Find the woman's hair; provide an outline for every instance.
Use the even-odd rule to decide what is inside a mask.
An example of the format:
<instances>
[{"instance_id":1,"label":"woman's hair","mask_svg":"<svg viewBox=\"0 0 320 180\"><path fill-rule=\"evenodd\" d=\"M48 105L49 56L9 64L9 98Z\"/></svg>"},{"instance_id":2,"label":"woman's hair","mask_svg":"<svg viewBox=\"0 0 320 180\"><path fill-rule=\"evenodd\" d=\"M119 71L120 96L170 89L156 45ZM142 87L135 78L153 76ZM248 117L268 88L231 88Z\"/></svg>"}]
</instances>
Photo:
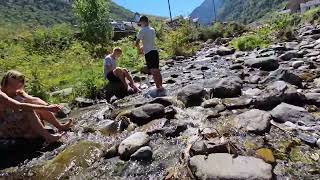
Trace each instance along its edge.
<instances>
[{"instance_id":1,"label":"woman's hair","mask_svg":"<svg viewBox=\"0 0 320 180\"><path fill-rule=\"evenodd\" d=\"M8 84L10 78L18 80L22 83L24 84L25 82L25 76L21 73L15 70L11 70L7 72L6 72L1 81L1 87L6 87Z\"/></svg>"}]
</instances>

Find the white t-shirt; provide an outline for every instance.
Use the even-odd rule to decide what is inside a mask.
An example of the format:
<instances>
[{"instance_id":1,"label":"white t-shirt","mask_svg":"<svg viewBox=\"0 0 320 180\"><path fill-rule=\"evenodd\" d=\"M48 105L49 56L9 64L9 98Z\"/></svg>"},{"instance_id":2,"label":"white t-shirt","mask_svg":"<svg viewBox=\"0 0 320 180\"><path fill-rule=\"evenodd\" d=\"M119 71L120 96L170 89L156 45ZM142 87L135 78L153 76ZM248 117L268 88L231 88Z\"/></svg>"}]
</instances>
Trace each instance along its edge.
<instances>
[{"instance_id":1,"label":"white t-shirt","mask_svg":"<svg viewBox=\"0 0 320 180\"><path fill-rule=\"evenodd\" d=\"M117 61L110 56L112 55L109 55L105 57L104 62L104 78L107 79L107 74L111 71L115 69L116 69L117 65L116 62ZM106 68L111 66L112 68L113 69L108 71L108 68Z\"/></svg>"},{"instance_id":2,"label":"white t-shirt","mask_svg":"<svg viewBox=\"0 0 320 180\"><path fill-rule=\"evenodd\" d=\"M154 28L148 26L146 27L142 27L137 36L138 39L142 40L144 53L146 54L153 50L157 50L155 46L155 42L156 34Z\"/></svg>"}]
</instances>

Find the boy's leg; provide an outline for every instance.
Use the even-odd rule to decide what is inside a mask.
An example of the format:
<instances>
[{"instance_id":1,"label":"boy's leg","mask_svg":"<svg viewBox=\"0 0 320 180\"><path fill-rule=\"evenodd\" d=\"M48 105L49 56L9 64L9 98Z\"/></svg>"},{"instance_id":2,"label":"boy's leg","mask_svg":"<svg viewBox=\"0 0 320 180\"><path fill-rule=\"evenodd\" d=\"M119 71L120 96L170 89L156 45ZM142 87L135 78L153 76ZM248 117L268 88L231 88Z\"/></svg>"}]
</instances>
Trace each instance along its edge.
<instances>
[{"instance_id":1,"label":"boy's leg","mask_svg":"<svg viewBox=\"0 0 320 180\"><path fill-rule=\"evenodd\" d=\"M150 69L150 71L152 75L155 82L156 86L158 89L162 88L162 77L161 73L159 69Z\"/></svg>"},{"instance_id":2,"label":"boy's leg","mask_svg":"<svg viewBox=\"0 0 320 180\"><path fill-rule=\"evenodd\" d=\"M121 68L117 68L113 70L114 75L119 78L125 87L127 89L128 89L128 85L125 78L125 74L123 70Z\"/></svg>"}]
</instances>

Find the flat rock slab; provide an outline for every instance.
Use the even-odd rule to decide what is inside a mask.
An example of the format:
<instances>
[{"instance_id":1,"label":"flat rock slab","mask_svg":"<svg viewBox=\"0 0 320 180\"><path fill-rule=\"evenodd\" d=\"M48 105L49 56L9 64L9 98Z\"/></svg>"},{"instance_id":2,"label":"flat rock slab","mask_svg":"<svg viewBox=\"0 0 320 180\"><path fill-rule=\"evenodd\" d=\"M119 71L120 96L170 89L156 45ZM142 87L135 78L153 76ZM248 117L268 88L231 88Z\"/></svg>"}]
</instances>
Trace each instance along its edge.
<instances>
[{"instance_id":1,"label":"flat rock slab","mask_svg":"<svg viewBox=\"0 0 320 180\"><path fill-rule=\"evenodd\" d=\"M238 128L244 128L246 131L251 132L258 134L260 134L266 132L270 126L270 122L272 119L272 118L271 114L265 111L254 109L252 110L248 111L236 116L235 120Z\"/></svg>"},{"instance_id":2,"label":"flat rock slab","mask_svg":"<svg viewBox=\"0 0 320 180\"><path fill-rule=\"evenodd\" d=\"M272 179L272 166L264 162L263 160L252 157L239 156L234 159L231 154L221 153L216 154L210 154L209 156L199 155L195 156L190 159L190 166L195 175L199 179L205 179L203 180L210 179Z\"/></svg>"},{"instance_id":3,"label":"flat rock slab","mask_svg":"<svg viewBox=\"0 0 320 180\"><path fill-rule=\"evenodd\" d=\"M280 123L284 123L287 121L294 123L300 122L306 125L307 125L310 123L314 123L316 118L305 109L301 107L295 106L289 104L283 103L282 103L276 107L270 112L275 121Z\"/></svg>"},{"instance_id":4,"label":"flat rock slab","mask_svg":"<svg viewBox=\"0 0 320 180\"><path fill-rule=\"evenodd\" d=\"M150 140L149 135L143 132L136 132L121 142L118 149L118 152L121 158L126 160L130 158L130 156L143 146L147 145L148 144Z\"/></svg>"}]
</instances>

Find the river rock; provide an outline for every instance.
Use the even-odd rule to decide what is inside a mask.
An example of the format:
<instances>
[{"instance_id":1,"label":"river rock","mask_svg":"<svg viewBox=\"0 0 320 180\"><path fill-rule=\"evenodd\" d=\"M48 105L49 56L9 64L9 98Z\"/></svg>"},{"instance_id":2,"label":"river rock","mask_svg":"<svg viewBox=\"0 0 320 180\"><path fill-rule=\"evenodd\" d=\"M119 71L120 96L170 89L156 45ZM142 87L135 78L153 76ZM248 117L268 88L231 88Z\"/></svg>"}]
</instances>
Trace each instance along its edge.
<instances>
[{"instance_id":1,"label":"river rock","mask_svg":"<svg viewBox=\"0 0 320 180\"><path fill-rule=\"evenodd\" d=\"M152 120L161 118L165 116L165 108L163 105L155 103L156 104L147 104L137 108L133 109L129 115L131 122L138 124L140 126L146 124Z\"/></svg>"},{"instance_id":2,"label":"river rock","mask_svg":"<svg viewBox=\"0 0 320 180\"><path fill-rule=\"evenodd\" d=\"M270 112L275 121L280 123L284 123L287 121L289 121L293 123L301 122L305 124L311 123L315 121L315 118L305 109L301 107L295 106L289 104L283 103L282 103L276 107Z\"/></svg>"},{"instance_id":3,"label":"river rock","mask_svg":"<svg viewBox=\"0 0 320 180\"><path fill-rule=\"evenodd\" d=\"M121 142L118 149L118 152L120 156L120 158L125 160L129 159L131 155L137 151L137 150L143 146L144 146L149 143L150 139L149 140L149 135L143 132L136 132Z\"/></svg>"},{"instance_id":4,"label":"river rock","mask_svg":"<svg viewBox=\"0 0 320 180\"><path fill-rule=\"evenodd\" d=\"M131 161L132 160L143 161L148 161L152 160L152 157L153 153L150 147L149 146L146 146L142 147L135 152L135 153L130 156Z\"/></svg>"},{"instance_id":5,"label":"river rock","mask_svg":"<svg viewBox=\"0 0 320 180\"><path fill-rule=\"evenodd\" d=\"M63 104L59 104L61 108L61 111L57 112L56 115L57 118L65 118L71 113L71 109L67 103L61 103Z\"/></svg>"},{"instance_id":6,"label":"river rock","mask_svg":"<svg viewBox=\"0 0 320 180\"><path fill-rule=\"evenodd\" d=\"M235 49L232 49L225 47L222 46L218 48L216 52L219 56L224 56L233 54L235 51Z\"/></svg>"},{"instance_id":7,"label":"river rock","mask_svg":"<svg viewBox=\"0 0 320 180\"><path fill-rule=\"evenodd\" d=\"M270 71L276 70L279 66L278 61L276 57L264 57L260 58L255 58L249 59L245 61L245 65L251 67L256 68L260 68L261 70Z\"/></svg>"},{"instance_id":8,"label":"river rock","mask_svg":"<svg viewBox=\"0 0 320 180\"><path fill-rule=\"evenodd\" d=\"M205 98L206 92L203 87L201 87L198 85L187 85L178 92L177 96L178 100L182 101L185 105L186 107L199 106L200 106L203 101L204 96Z\"/></svg>"},{"instance_id":9,"label":"river rock","mask_svg":"<svg viewBox=\"0 0 320 180\"><path fill-rule=\"evenodd\" d=\"M196 142L192 144L191 149L192 155L206 155L216 153L229 153L230 149L228 143L218 144L214 144L216 143L206 140L199 140L201 141L196 141Z\"/></svg>"},{"instance_id":10,"label":"river rock","mask_svg":"<svg viewBox=\"0 0 320 180\"><path fill-rule=\"evenodd\" d=\"M221 100L217 98L212 98L214 99L205 100L201 105L202 107L207 108L213 108L217 106L217 105L221 103Z\"/></svg>"},{"instance_id":11,"label":"river rock","mask_svg":"<svg viewBox=\"0 0 320 180\"><path fill-rule=\"evenodd\" d=\"M290 51L289 51L285 53L279 57L281 60L288 61L294 58L301 58L303 57L302 54L301 54L294 50Z\"/></svg>"},{"instance_id":12,"label":"river rock","mask_svg":"<svg viewBox=\"0 0 320 180\"><path fill-rule=\"evenodd\" d=\"M265 133L270 127L270 122L272 119L272 118L271 114L265 111L254 109L252 110L248 111L236 116L235 121L237 125L237 128L244 128L246 131L254 133L259 134Z\"/></svg>"},{"instance_id":13,"label":"river rock","mask_svg":"<svg viewBox=\"0 0 320 180\"><path fill-rule=\"evenodd\" d=\"M251 103L252 101L253 100L245 97L238 97L236 98L226 98L222 100L222 102L225 106L227 109L231 110L236 109L240 109L248 107Z\"/></svg>"},{"instance_id":14,"label":"river rock","mask_svg":"<svg viewBox=\"0 0 320 180\"><path fill-rule=\"evenodd\" d=\"M271 72L268 77L261 82L262 83L267 83L277 81L284 81L293 85L300 87L302 86L302 81L300 77L286 69L278 69L278 70Z\"/></svg>"},{"instance_id":15,"label":"river rock","mask_svg":"<svg viewBox=\"0 0 320 180\"><path fill-rule=\"evenodd\" d=\"M81 97L77 97L75 100L76 105L79 107L87 107L91 106L95 103L94 100Z\"/></svg>"},{"instance_id":16,"label":"river rock","mask_svg":"<svg viewBox=\"0 0 320 180\"><path fill-rule=\"evenodd\" d=\"M312 146L310 147L315 147L316 145L317 139L315 137L308 135L304 133L299 133L298 137L304 142L308 145Z\"/></svg>"},{"instance_id":17,"label":"river rock","mask_svg":"<svg viewBox=\"0 0 320 180\"><path fill-rule=\"evenodd\" d=\"M233 155L224 153L218 153L216 154L211 154L208 156L201 155L193 156L190 160L190 165L191 169L194 173L195 176L199 179L272 179L272 166L264 162L263 160L252 157L240 156L233 158Z\"/></svg>"},{"instance_id":18,"label":"river rock","mask_svg":"<svg viewBox=\"0 0 320 180\"><path fill-rule=\"evenodd\" d=\"M305 96L308 103L313 104L319 106L320 106L320 93L306 93Z\"/></svg>"},{"instance_id":19,"label":"river rock","mask_svg":"<svg viewBox=\"0 0 320 180\"><path fill-rule=\"evenodd\" d=\"M319 148L320 148L320 139L318 139L316 143Z\"/></svg>"},{"instance_id":20,"label":"river rock","mask_svg":"<svg viewBox=\"0 0 320 180\"><path fill-rule=\"evenodd\" d=\"M241 95L242 81L239 77L235 76L227 76L229 77L221 78L213 78L206 81L205 82L205 88L209 88L210 90L210 95L211 97L224 98L229 98L236 97Z\"/></svg>"},{"instance_id":21,"label":"river rock","mask_svg":"<svg viewBox=\"0 0 320 180\"><path fill-rule=\"evenodd\" d=\"M292 62L292 67L296 69L303 65L304 63L304 61L299 60L297 61Z\"/></svg>"}]
</instances>

